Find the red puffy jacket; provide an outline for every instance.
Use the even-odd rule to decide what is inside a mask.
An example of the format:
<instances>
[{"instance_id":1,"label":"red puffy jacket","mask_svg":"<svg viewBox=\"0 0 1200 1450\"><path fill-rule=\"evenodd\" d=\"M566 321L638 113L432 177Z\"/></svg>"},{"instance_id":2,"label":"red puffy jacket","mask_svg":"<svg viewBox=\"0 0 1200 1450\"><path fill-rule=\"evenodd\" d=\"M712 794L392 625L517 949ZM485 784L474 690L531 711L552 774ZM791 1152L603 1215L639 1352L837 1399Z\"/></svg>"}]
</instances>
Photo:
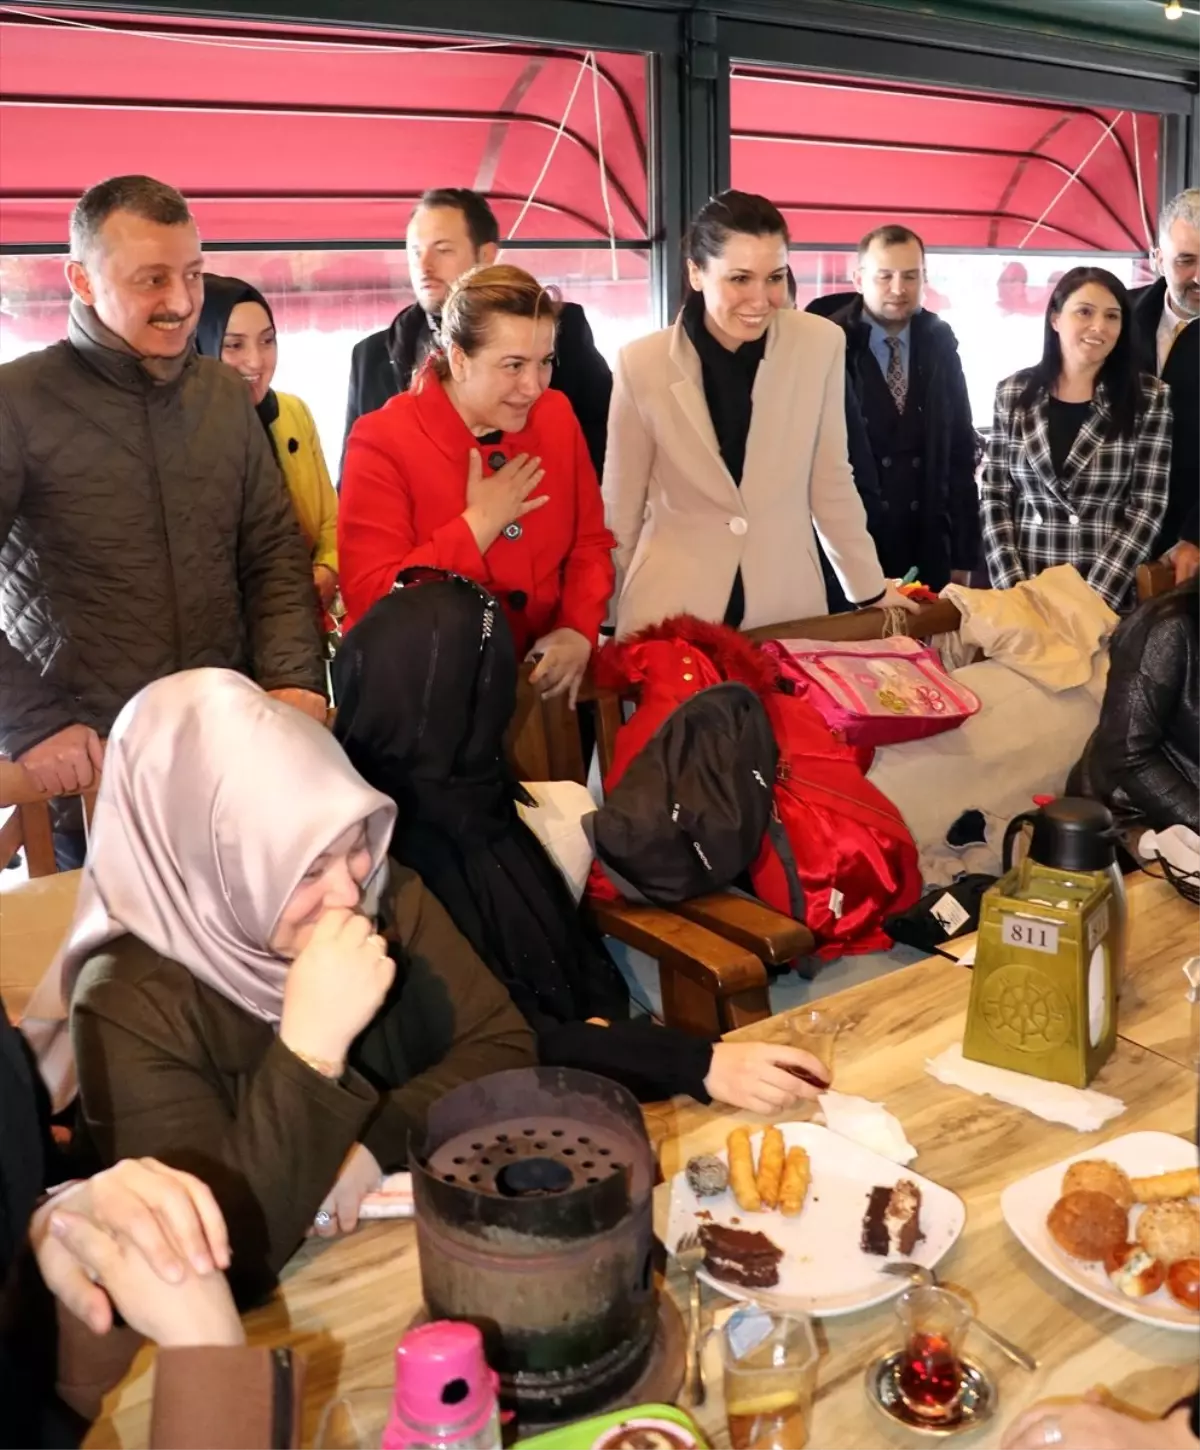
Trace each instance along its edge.
<instances>
[{"instance_id":1,"label":"red puffy jacket","mask_svg":"<svg viewBox=\"0 0 1200 1450\"><path fill-rule=\"evenodd\" d=\"M780 753L775 792L776 809L786 833L804 895L803 920L818 941L816 955L827 958L882 949L891 944L881 925L885 916L912 907L922 894L917 848L898 810L862 773L870 758L837 741L815 708L781 689L775 662L737 631L683 616L604 647L596 657L595 674L599 686L638 695L638 708L618 733L605 787L610 790L671 712L693 693L730 679L756 689L770 718ZM750 872L755 891L765 903L793 915L786 868L768 835ZM610 900L619 894L595 863L588 890Z\"/></svg>"}]
</instances>

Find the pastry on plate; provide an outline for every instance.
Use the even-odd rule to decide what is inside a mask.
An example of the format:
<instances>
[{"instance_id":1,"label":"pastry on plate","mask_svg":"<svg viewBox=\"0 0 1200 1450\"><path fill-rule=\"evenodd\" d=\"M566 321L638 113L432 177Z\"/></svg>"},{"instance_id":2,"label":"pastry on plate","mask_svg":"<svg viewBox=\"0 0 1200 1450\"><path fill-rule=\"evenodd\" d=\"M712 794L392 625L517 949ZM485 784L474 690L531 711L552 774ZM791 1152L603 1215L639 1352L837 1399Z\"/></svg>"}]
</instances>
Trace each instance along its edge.
<instances>
[{"instance_id":1,"label":"pastry on plate","mask_svg":"<svg viewBox=\"0 0 1200 1450\"><path fill-rule=\"evenodd\" d=\"M780 1209L782 1214L789 1217L798 1215L803 1208L811 1177L811 1166L808 1153L803 1147L795 1146L788 1149L780 1192Z\"/></svg>"},{"instance_id":2,"label":"pastry on plate","mask_svg":"<svg viewBox=\"0 0 1200 1450\"><path fill-rule=\"evenodd\" d=\"M705 1249L704 1267L717 1279L751 1288L767 1288L779 1283L779 1264L784 1252L764 1233L735 1229L719 1224L706 1225L698 1230Z\"/></svg>"},{"instance_id":3,"label":"pastry on plate","mask_svg":"<svg viewBox=\"0 0 1200 1450\"><path fill-rule=\"evenodd\" d=\"M1108 1193L1091 1190L1075 1190L1062 1196L1053 1206L1047 1218L1047 1229L1057 1245L1072 1257L1088 1261L1102 1260L1112 1251L1127 1241L1128 1215ZM1154 1257L1160 1257L1150 1246L1143 1243Z\"/></svg>"},{"instance_id":4,"label":"pastry on plate","mask_svg":"<svg viewBox=\"0 0 1200 1450\"><path fill-rule=\"evenodd\" d=\"M1084 1160L1072 1164L1066 1171L1061 1190L1063 1196L1075 1191L1095 1191L1105 1193L1112 1198L1127 1212L1133 1205L1135 1198L1130 1179L1116 1164L1102 1160Z\"/></svg>"},{"instance_id":5,"label":"pastry on plate","mask_svg":"<svg viewBox=\"0 0 1200 1450\"><path fill-rule=\"evenodd\" d=\"M753 1152L748 1128L738 1127L730 1132L727 1139L727 1150L729 1185L740 1208L746 1212L759 1212L763 1207L758 1188Z\"/></svg>"},{"instance_id":6,"label":"pastry on plate","mask_svg":"<svg viewBox=\"0 0 1200 1450\"><path fill-rule=\"evenodd\" d=\"M1200 1195L1200 1168L1190 1168L1185 1170L1177 1170L1143 1178L1132 1178L1131 1184L1137 1203L1152 1203Z\"/></svg>"},{"instance_id":7,"label":"pastry on plate","mask_svg":"<svg viewBox=\"0 0 1200 1450\"><path fill-rule=\"evenodd\" d=\"M773 1210L778 1206L786 1155L786 1150L783 1135L778 1127L771 1126L765 1129L761 1140L757 1178L757 1189L764 1210Z\"/></svg>"},{"instance_id":8,"label":"pastry on plate","mask_svg":"<svg viewBox=\"0 0 1200 1450\"><path fill-rule=\"evenodd\" d=\"M1135 1298L1144 1297L1155 1292L1162 1286L1165 1276L1164 1266L1138 1244L1126 1243L1117 1246L1106 1254L1104 1261L1105 1268L1115 1287L1128 1297Z\"/></svg>"},{"instance_id":9,"label":"pastry on plate","mask_svg":"<svg viewBox=\"0 0 1200 1450\"><path fill-rule=\"evenodd\" d=\"M1167 1287L1172 1296L1183 1306L1194 1311L1200 1310L1200 1258L1190 1257L1172 1263L1167 1271Z\"/></svg>"},{"instance_id":10,"label":"pastry on plate","mask_svg":"<svg viewBox=\"0 0 1200 1450\"><path fill-rule=\"evenodd\" d=\"M702 1155L689 1158L685 1170L688 1185L698 1198L716 1196L724 1192L728 1186L729 1176L726 1163L716 1155Z\"/></svg>"},{"instance_id":11,"label":"pastry on plate","mask_svg":"<svg viewBox=\"0 0 1200 1450\"><path fill-rule=\"evenodd\" d=\"M1169 1265L1178 1260L1200 1257L1200 1206L1187 1200L1175 1200L1147 1205L1139 1216L1135 1232L1136 1241L1156 1258Z\"/></svg>"}]
</instances>

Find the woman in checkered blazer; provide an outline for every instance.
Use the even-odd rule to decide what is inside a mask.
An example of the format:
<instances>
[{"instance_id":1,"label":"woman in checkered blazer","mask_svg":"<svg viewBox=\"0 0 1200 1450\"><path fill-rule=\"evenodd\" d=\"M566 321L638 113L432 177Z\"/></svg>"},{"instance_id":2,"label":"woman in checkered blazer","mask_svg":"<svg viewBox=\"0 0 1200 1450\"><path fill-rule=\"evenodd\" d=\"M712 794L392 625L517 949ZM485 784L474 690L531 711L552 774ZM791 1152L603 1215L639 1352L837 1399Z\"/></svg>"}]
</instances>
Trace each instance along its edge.
<instances>
[{"instance_id":1,"label":"woman in checkered blazer","mask_svg":"<svg viewBox=\"0 0 1200 1450\"><path fill-rule=\"evenodd\" d=\"M1003 381L997 389L993 430L981 492L983 536L992 587L1007 588L1054 565L1070 563L1115 611L1132 604L1135 568L1149 557L1167 506L1171 448L1169 387L1137 369L1127 289L1114 275L1102 268L1078 267L1063 275L1047 307L1043 356L1040 363Z\"/></svg>"}]
</instances>

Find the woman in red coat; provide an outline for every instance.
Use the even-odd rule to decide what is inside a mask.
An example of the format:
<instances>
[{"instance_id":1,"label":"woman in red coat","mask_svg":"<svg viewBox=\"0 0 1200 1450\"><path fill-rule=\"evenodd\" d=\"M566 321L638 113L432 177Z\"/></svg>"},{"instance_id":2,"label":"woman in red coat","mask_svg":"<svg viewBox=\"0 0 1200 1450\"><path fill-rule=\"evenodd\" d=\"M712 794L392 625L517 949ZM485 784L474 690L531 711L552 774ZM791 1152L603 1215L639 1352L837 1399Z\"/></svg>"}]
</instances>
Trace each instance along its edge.
<instances>
[{"instance_id":1,"label":"woman in red coat","mask_svg":"<svg viewBox=\"0 0 1200 1450\"><path fill-rule=\"evenodd\" d=\"M568 692L573 706L614 585L613 539L604 523L602 497L582 432L564 395L548 389L558 305L533 277L519 268L501 265L472 269L455 284L442 311L441 350L433 352L410 390L357 421L349 437L343 468L339 513L341 587L350 626L391 589L400 571L422 564L477 580L501 600L521 654L541 658L532 680L549 696Z\"/></svg>"}]
</instances>

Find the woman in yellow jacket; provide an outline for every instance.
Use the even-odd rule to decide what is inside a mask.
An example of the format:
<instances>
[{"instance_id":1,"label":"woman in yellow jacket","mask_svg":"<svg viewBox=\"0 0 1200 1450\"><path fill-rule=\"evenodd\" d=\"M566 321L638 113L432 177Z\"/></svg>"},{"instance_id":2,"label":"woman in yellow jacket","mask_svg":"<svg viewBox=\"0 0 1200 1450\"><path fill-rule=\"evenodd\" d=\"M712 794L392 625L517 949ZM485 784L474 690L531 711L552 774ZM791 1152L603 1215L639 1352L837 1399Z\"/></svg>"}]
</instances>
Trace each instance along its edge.
<instances>
[{"instance_id":1,"label":"woman in yellow jacket","mask_svg":"<svg viewBox=\"0 0 1200 1450\"><path fill-rule=\"evenodd\" d=\"M221 359L230 365L247 381L258 414L266 429L289 492L298 522L310 549L314 586L322 611L329 611L337 591L337 496L331 482L311 412L300 398L271 390L278 354L276 329L271 309L262 294L250 284L235 278L206 274L204 302L196 334L197 351Z\"/></svg>"}]
</instances>

